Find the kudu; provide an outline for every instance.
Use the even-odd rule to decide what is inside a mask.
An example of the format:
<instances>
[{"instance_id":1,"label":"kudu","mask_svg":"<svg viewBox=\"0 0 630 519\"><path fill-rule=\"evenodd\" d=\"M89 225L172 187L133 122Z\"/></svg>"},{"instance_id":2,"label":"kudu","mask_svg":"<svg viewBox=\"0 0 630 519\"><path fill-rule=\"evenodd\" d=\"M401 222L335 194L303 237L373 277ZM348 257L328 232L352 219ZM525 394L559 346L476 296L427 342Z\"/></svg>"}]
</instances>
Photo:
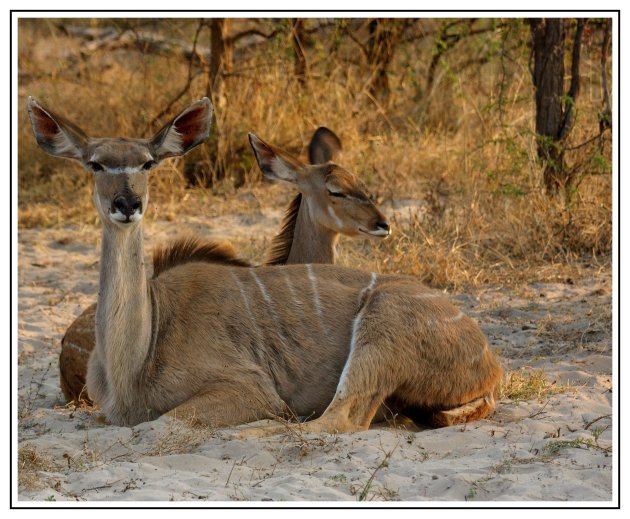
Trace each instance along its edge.
<instances>
[{"instance_id":1,"label":"kudu","mask_svg":"<svg viewBox=\"0 0 630 519\"><path fill-rule=\"evenodd\" d=\"M293 183L300 192L289 205L282 223L282 229L272 242L266 264L323 263L335 263L336 245L340 234L353 237L362 236L385 238L390 234L390 227L385 217L372 202L365 186L359 178L333 162L339 157L341 150L341 141L332 131L321 126L315 132L309 145L309 165L305 165L293 156L266 143L251 133L249 137L259 165L266 178ZM276 163L290 163L292 168L268 168L266 164Z\"/></svg>"},{"instance_id":2,"label":"kudu","mask_svg":"<svg viewBox=\"0 0 630 519\"><path fill-rule=\"evenodd\" d=\"M214 426L228 426L286 413L319 417L300 426L307 431L347 432L366 429L383 401L395 409L426 409L438 424L461 423L486 416L494 407L494 394L502 372L480 328L440 294L429 291L414 278L398 275L379 275L331 265L293 265L250 268L214 245L181 240L156 254L153 279L146 278L143 257L142 219L148 203L147 171L164 158L186 153L208 136L212 110L208 98L194 103L150 139L94 139L29 98L29 112L38 143L47 153L79 161L95 175L94 202L103 227L96 323L96 346L88 365L87 390L112 424L132 425L166 414ZM262 156L262 166L279 175L294 167L283 158Z\"/></svg>"},{"instance_id":3,"label":"kudu","mask_svg":"<svg viewBox=\"0 0 630 519\"><path fill-rule=\"evenodd\" d=\"M281 224L281 231L274 237L265 263L269 265L300 263L334 263L339 234L384 238L389 235L390 229L385 217L371 201L364 185L358 177L332 162L339 159L341 152L341 142L335 133L323 126L315 131L309 144L308 151L310 165L301 164L298 160L252 136L250 140L257 158L277 154L297 165L293 176L287 180L298 187L299 192L289 204ZM60 384L67 401L88 400L85 387L88 360L95 343L95 326L96 304L92 304L75 319L66 331L62 340L59 362ZM274 181L279 178L263 168L264 175Z\"/></svg>"}]
</instances>

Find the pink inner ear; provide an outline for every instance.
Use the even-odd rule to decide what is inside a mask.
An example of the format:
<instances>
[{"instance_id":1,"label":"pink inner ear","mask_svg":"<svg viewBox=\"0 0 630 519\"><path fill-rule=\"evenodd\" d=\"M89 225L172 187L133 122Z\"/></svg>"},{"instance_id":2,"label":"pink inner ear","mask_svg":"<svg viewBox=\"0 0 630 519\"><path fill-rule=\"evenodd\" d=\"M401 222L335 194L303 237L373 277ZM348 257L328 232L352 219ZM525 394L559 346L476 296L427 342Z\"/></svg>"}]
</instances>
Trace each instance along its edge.
<instances>
[{"instance_id":1,"label":"pink inner ear","mask_svg":"<svg viewBox=\"0 0 630 519\"><path fill-rule=\"evenodd\" d=\"M206 116L206 108L202 106L191 110L178 118L174 125L177 132L181 134L183 148L185 149L204 136L208 123Z\"/></svg>"},{"instance_id":2,"label":"pink inner ear","mask_svg":"<svg viewBox=\"0 0 630 519\"><path fill-rule=\"evenodd\" d=\"M37 125L37 129L43 138L47 139L51 139L55 137L60 131L60 129L56 122L44 111L38 107L33 107L32 110L34 114Z\"/></svg>"}]
</instances>

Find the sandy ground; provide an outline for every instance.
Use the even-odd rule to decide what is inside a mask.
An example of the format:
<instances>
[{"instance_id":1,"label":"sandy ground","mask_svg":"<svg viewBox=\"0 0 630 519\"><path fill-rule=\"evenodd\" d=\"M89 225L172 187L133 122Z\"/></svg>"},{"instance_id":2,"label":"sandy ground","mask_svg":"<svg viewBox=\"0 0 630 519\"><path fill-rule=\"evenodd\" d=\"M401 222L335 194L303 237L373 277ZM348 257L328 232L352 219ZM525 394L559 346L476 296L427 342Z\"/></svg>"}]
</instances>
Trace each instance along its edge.
<instances>
[{"instance_id":1,"label":"sandy ground","mask_svg":"<svg viewBox=\"0 0 630 519\"><path fill-rule=\"evenodd\" d=\"M334 501L386 500L409 501L610 501L612 497L612 386L611 279L606 273L564 283L536 284L510 289L489 286L470 294L453 294L454 302L478 320L508 372L525 366L542 370L553 387L570 386L567 391L521 401L501 400L491 418L463 426L415 432L378 425L365 432L341 435L283 435L261 440L233 440L229 430L194 429L165 418L130 428L106 426L95 413L65 407L59 387L58 360L62 335L73 319L97 297L99 231L92 228L26 229L19 233L18 436L21 456L19 500L28 501L177 501L181 500ZM207 236L221 236L210 229L231 228L238 222L243 237L269 238L278 223L279 211L212 221L212 228L201 219L186 221L186 228ZM153 222L146 227L147 247L180 231L182 222Z\"/></svg>"}]
</instances>

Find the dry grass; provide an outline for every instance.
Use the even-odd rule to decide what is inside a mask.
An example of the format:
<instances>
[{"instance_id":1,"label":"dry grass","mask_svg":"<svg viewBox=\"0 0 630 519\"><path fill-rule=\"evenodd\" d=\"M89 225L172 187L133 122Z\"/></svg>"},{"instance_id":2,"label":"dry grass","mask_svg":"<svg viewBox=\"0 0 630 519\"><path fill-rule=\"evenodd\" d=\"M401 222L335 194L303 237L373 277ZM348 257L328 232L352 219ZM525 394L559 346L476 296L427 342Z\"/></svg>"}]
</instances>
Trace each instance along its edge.
<instances>
[{"instance_id":1,"label":"dry grass","mask_svg":"<svg viewBox=\"0 0 630 519\"><path fill-rule=\"evenodd\" d=\"M580 388L569 383L565 384L560 384L554 380L550 382L546 374L543 369L534 369L526 367L517 370L509 371L505 374L501 385L499 389L499 400L509 399L515 402L531 400L535 400L542 402L551 396L572 391L576 391Z\"/></svg>"},{"instance_id":2,"label":"dry grass","mask_svg":"<svg viewBox=\"0 0 630 519\"><path fill-rule=\"evenodd\" d=\"M56 471L57 469L51 458L40 452L33 446L33 445L27 444L18 449L18 487L22 490L30 490L46 486L38 472L47 471Z\"/></svg>"},{"instance_id":3,"label":"dry grass","mask_svg":"<svg viewBox=\"0 0 630 519\"><path fill-rule=\"evenodd\" d=\"M213 431L210 427L197 425L191 421L176 419L172 419L168 424L163 433L151 447L143 453L146 456L162 456L176 454L188 453L197 446L212 437Z\"/></svg>"},{"instance_id":4,"label":"dry grass","mask_svg":"<svg viewBox=\"0 0 630 519\"><path fill-rule=\"evenodd\" d=\"M213 215L262 209L238 193L254 192L265 208L277 207L291 196L262 183L246 136L248 130L301 156L315 127L326 124L341 136L344 144L343 166L359 174L375 197L386 209L391 201L414 199L415 212L395 218L393 237L379 244L344 241L341 262L381 271L415 274L434 286L467 287L486 283L517 284L525 280L556 280L579 276L587 269L610 268L612 244L612 186L610 141L600 150L595 142L568 154L568 163L578 171L578 184L567 197L550 198L541 192L542 172L535 155L533 90L527 64L528 27L514 22L507 31L500 28L471 38L442 57L432 90L426 92L425 81L435 42L432 37L402 43L390 68L391 93L387 99L371 97L366 86L370 71L351 40L345 39L332 60L329 51L335 35L329 31L312 36L307 51L310 76L304 88L294 79L289 37L280 36L245 56L237 47L234 68L215 103L220 157L229 177L209 190L185 188L182 158L166 164L151 178L152 209L147 218L172 218L176 215ZM148 136L147 122L165 107L186 82L188 63L175 57L124 49L80 54L81 43L55 29L55 21L22 20L19 32L19 95L22 108L29 94L76 121L96 136L111 135ZM36 148L25 109L19 110L19 226L60 226L73 223L99 225L91 202L91 177L79 167L47 156ZM594 32L583 48L582 85L577 121L568 146L579 144L597 132L597 116L601 103L598 37ZM162 20L152 24L156 33L192 42L196 21ZM196 69L190 90L162 121L205 92L205 75ZM482 54L490 57L485 63L464 66ZM233 29L248 27L248 20L236 20ZM113 22L102 20L81 23L104 26ZM194 156L203 162L204 150Z\"/></svg>"}]
</instances>

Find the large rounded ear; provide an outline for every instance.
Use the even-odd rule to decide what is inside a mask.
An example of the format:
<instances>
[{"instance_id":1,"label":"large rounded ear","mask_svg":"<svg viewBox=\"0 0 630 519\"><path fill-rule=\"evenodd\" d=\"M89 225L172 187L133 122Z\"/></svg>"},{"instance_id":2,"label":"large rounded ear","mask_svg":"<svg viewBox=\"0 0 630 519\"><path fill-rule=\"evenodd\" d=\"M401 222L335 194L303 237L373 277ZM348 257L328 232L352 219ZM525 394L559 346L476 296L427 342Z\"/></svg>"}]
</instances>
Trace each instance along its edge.
<instances>
[{"instance_id":1,"label":"large rounded ear","mask_svg":"<svg viewBox=\"0 0 630 519\"><path fill-rule=\"evenodd\" d=\"M192 104L167 124L149 141L155 160L159 161L169 157L183 155L207 139L209 135L212 121L213 107L210 99L206 97Z\"/></svg>"},{"instance_id":2,"label":"large rounded ear","mask_svg":"<svg viewBox=\"0 0 630 519\"><path fill-rule=\"evenodd\" d=\"M296 183L299 175L303 168L303 164L291 155L268 144L252 133L248 133L249 140L254 152L259 166L265 177L271 180L280 180L288 182Z\"/></svg>"},{"instance_id":3,"label":"large rounded ear","mask_svg":"<svg viewBox=\"0 0 630 519\"><path fill-rule=\"evenodd\" d=\"M28 110L34 134L38 144L43 150L52 155L82 161L85 148L88 141L88 137L79 127L72 123L44 108L34 98L28 97Z\"/></svg>"},{"instance_id":4,"label":"large rounded ear","mask_svg":"<svg viewBox=\"0 0 630 519\"><path fill-rule=\"evenodd\" d=\"M312 164L323 164L332 161L337 161L341 155L342 147L339 137L332 131L325 127L319 127L315 132L308 147L309 161Z\"/></svg>"}]
</instances>

